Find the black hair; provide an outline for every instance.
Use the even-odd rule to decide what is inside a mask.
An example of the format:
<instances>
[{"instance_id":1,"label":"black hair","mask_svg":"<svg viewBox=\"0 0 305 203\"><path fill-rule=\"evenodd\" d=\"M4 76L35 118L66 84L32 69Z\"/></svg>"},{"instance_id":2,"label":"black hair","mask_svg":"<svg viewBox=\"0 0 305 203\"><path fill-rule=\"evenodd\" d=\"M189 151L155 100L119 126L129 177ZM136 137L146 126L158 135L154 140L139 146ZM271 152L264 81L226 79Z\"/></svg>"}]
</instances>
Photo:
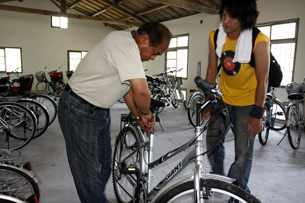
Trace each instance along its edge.
<instances>
[{"instance_id":1,"label":"black hair","mask_svg":"<svg viewBox=\"0 0 305 203\"><path fill-rule=\"evenodd\" d=\"M222 0L222 1L219 12L221 21L223 19L222 18L224 10L227 12L230 17L238 19L240 21L242 29L243 30L255 27L256 21L259 14L257 10L256 0Z\"/></svg>"},{"instance_id":2,"label":"black hair","mask_svg":"<svg viewBox=\"0 0 305 203\"><path fill-rule=\"evenodd\" d=\"M147 34L149 35L150 45L154 47L156 47L163 42L169 43L172 36L172 35L168 28L161 24L156 22L150 22L142 25L137 31L139 35L143 35Z\"/></svg>"}]
</instances>

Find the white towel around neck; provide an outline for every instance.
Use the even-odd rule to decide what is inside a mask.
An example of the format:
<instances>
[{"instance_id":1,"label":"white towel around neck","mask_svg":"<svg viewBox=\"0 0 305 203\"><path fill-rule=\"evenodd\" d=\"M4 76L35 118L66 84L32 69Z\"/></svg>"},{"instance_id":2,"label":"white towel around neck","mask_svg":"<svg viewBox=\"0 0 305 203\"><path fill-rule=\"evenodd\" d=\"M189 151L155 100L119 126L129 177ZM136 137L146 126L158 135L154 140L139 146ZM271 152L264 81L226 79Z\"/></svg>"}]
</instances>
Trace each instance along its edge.
<instances>
[{"instance_id":1,"label":"white towel around neck","mask_svg":"<svg viewBox=\"0 0 305 203\"><path fill-rule=\"evenodd\" d=\"M235 62L244 63L249 63L251 58L252 49L252 29L249 29L242 31L238 39L237 44L235 50L235 55L233 60L234 64ZM223 45L225 44L226 40L226 34L223 29L222 22L220 25L216 43L217 43L216 53L219 58L221 57Z\"/></svg>"}]
</instances>

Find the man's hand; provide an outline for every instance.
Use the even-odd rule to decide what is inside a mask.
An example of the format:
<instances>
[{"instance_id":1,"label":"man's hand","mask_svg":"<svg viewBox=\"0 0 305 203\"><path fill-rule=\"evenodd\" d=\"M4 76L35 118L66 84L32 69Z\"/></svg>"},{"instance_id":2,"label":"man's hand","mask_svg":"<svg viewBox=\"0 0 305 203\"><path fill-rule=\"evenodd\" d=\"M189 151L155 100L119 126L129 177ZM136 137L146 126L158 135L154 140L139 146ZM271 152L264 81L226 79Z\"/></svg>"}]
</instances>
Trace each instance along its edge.
<instances>
[{"instance_id":1,"label":"man's hand","mask_svg":"<svg viewBox=\"0 0 305 203\"><path fill-rule=\"evenodd\" d=\"M141 117L140 121L139 121L143 131L146 132L148 130L152 133L153 133L153 129L156 121L155 116L154 118L151 112L147 115L141 115Z\"/></svg>"},{"instance_id":2,"label":"man's hand","mask_svg":"<svg viewBox=\"0 0 305 203\"><path fill-rule=\"evenodd\" d=\"M249 121L248 122L248 126L247 130L248 132L251 128L252 130L251 135L251 139L252 138L256 135L262 131L262 119L257 119L253 117L250 117Z\"/></svg>"},{"instance_id":3,"label":"man's hand","mask_svg":"<svg viewBox=\"0 0 305 203\"><path fill-rule=\"evenodd\" d=\"M211 106L210 104L203 112L202 110L201 117L201 122L204 118L206 120L210 118Z\"/></svg>"}]
</instances>

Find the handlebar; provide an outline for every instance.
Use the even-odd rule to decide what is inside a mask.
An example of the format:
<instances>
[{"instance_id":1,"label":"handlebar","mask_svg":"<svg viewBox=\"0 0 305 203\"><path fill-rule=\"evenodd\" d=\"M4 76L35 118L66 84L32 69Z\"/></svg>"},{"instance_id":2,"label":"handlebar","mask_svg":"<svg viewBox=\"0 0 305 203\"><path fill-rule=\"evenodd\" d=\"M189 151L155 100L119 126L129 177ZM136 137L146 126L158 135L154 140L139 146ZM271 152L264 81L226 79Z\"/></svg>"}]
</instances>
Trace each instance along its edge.
<instances>
[{"instance_id":1,"label":"handlebar","mask_svg":"<svg viewBox=\"0 0 305 203\"><path fill-rule=\"evenodd\" d=\"M222 94L216 90L216 85L211 83L208 83L205 79L204 81L201 77L197 76L194 80L197 86L197 87L201 89L203 93L209 97L209 99L213 99L212 100L217 97L218 97L222 98Z\"/></svg>"}]
</instances>

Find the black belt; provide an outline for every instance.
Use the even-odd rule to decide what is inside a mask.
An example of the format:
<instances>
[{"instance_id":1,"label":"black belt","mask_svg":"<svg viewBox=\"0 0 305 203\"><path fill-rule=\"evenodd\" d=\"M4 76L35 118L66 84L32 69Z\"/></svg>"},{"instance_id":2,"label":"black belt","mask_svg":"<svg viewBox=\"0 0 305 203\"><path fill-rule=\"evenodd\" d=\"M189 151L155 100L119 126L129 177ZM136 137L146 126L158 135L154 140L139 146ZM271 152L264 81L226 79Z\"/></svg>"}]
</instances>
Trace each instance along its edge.
<instances>
[{"instance_id":1,"label":"black belt","mask_svg":"<svg viewBox=\"0 0 305 203\"><path fill-rule=\"evenodd\" d=\"M72 91L72 90L69 85L70 84L66 84L64 91L65 90L69 94L79 101L79 102L91 107L95 107L96 109L103 110L107 110L109 109L103 108L101 108L94 105L85 100Z\"/></svg>"}]
</instances>

